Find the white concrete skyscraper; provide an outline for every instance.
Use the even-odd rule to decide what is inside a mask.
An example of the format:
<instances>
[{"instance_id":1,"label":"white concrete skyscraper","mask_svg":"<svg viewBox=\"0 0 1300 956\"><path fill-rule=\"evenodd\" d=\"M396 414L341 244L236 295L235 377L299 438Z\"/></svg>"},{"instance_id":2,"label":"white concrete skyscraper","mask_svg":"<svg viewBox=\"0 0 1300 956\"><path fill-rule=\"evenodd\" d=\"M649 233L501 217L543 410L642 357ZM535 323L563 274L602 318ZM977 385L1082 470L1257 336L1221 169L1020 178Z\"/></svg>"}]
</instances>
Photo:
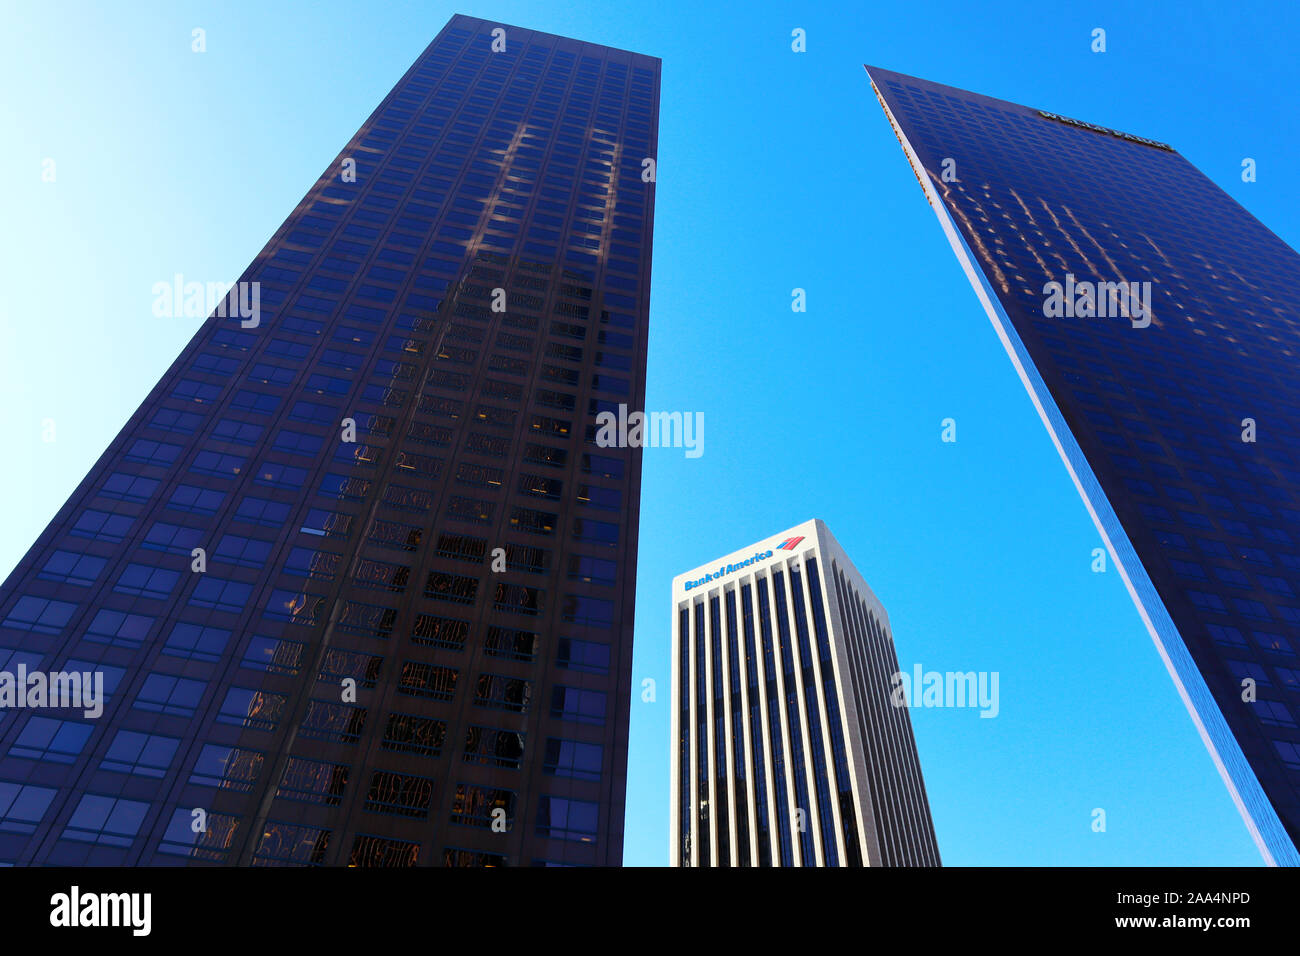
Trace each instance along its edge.
<instances>
[{"instance_id":1,"label":"white concrete skyscraper","mask_svg":"<svg viewBox=\"0 0 1300 956\"><path fill-rule=\"evenodd\" d=\"M671 863L678 866L784 866L941 865L907 707L891 706L891 678L899 670L886 611L821 520L812 520L675 577L672 584L673 657Z\"/></svg>"}]
</instances>

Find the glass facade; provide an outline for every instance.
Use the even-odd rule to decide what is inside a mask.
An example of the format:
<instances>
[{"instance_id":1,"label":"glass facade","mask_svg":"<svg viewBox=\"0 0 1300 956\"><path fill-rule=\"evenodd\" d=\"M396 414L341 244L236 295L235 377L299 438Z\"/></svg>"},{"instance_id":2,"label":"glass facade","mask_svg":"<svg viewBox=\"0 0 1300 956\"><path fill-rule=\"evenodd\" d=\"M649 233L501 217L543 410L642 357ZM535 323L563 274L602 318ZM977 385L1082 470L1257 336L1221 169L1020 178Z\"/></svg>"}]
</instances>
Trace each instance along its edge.
<instances>
[{"instance_id":1,"label":"glass facade","mask_svg":"<svg viewBox=\"0 0 1300 956\"><path fill-rule=\"evenodd\" d=\"M1300 864L1300 670L1300 385L1295 373L1300 323L1292 292L1300 278L1300 256L1173 149L1163 143L870 67L872 84L936 213L1072 474L1216 764L1262 853L1272 863Z\"/></svg>"},{"instance_id":2,"label":"glass facade","mask_svg":"<svg viewBox=\"0 0 1300 956\"><path fill-rule=\"evenodd\" d=\"M641 174L657 146L658 59L456 15L396 85L239 279L261 290L258 319L210 317L0 589L0 668L102 673L108 698L97 720L64 711L0 713L0 862L17 864L498 865L621 863L640 480L640 449L595 446L595 413L643 403L654 188Z\"/></svg>"}]
</instances>

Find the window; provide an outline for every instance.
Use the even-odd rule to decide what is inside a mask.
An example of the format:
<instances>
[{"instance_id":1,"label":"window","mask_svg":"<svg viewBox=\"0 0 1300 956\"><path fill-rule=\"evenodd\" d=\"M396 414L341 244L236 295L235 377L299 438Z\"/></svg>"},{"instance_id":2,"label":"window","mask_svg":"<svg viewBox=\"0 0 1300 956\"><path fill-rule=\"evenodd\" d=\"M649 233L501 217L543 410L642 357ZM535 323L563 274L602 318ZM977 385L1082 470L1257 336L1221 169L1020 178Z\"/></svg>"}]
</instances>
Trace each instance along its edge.
<instances>
[{"instance_id":1,"label":"window","mask_svg":"<svg viewBox=\"0 0 1300 956\"><path fill-rule=\"evenodd\" d=\"M391 635L397 615L396 610L388 607L368 604L356 601L347 601L344 605L338 621L338 628L369 637L385 640Z\"/></svg>"},{"instance_id":2,"label":"window","mask_svg":"<svg viewBox=\"0 0 1300 956\"><path fill-rule=\"evenodd\" d=\"M180 576L178 572L139 563L131 563L124 569L113 590L119 593L163 600L169 596Z\"/></svg>"},{"instance_id":3,"label":"window","mask_svg":"<svg viewBox=\"0 0 1300 956\"><path fill-rule=\"evenodd\" d=\"M344 743L354 743L359 739L367 718L367 709L336 702L312 699L308 703L308 707L300 728L300 736Z\"/></svg>"},{"instance_id":4,"label":"window","mask_svg":"<svg viewBox=\"0 0 1300 956\"><path fill-rule=\"evenodd\" d=\"M151 672L138 693L133 705L137 709L187 718L194 716L206 686L205 682Z\"/></svg>"},{"instance_id":5,"label":"window","mask_svg":"<svg viewBox=\"0 0 1300 956\"><path fill-rule=\"evenodd\" d=\"M606 707L606 694L600 691L586 690L562 686L556 686L552 691L551 716L580 723L603 725L605 721Z\"/></svg>"},{"instance_id":6,"label":"window","mask_svg":"<svg viewBox=\"0 0 1300 956\"><path fill-rule=\"evenodd\" d=\"M101 663L70 658L58 669L65 673L93 673L97 672L103 675L103 696L106 704L115 692L126 672L125 668L111 666Z\"/></svg>"},{"instance_id":7,"label":"window","mask_svg":"<svg viewBox=\"0 0 1300 956\"><path fill-rule=\"evenodd\" d=\"M262 426L226 418L218 421L213 430L213 437L216 439L242 445L253 445L257 443L262 431Z\"/></svg>"},{"instance_id":8,"label":"window","mask_svg":"<svg viewBox=\"0 0 1300 956\"><path fill-rule=\"evenodd\" d=\"M307 470L305 469L268 461L259 467L254 480L256 484L291 490L299 490L307 478Z\"/></svg>"},{"instance_id":9,"label":"window","mask_svg":"<svg viewBox=\"0 0 1300 956\"><path fill-rule=\"evenodd\" d=\"M561 618L564 622L592 628L608 628L613 626L614 606L612 601L593 597L577 595L566 595L563 600Z\"/></svg>"},{"instance_id":10,"label":"window","mask_svg":"<svg viewBox=\"0 0 1300 956\"><path fill-rule=\"evenodd\" d=\"M280 400L277 396L259 393L245 389L236 392L231 401L230 407L235 410L267 415L272 414L278 406Z\"/></svg>"},{"instance_id":11,"label":"window","mask_svg":"<svg viewBox=\"0 0 1300 956\"><path fill-rule=\"evenodd\" d=\"M483 851L446 847L443 852L444 867L503 867L507 865L507 861L504 856Z\"/></svg>"},{"instance_id":12,"label":"window","mask_svg":"<svg viewBox=\"0 0 1300 956\"><path fill-rule=\"evenodd\" d=\"M119 472L114 472L109 475L100 491L101 496L142 504L150 498L160 483L157 479L131 475Z\"/></svg>"},{"instance_id":13,"label":"window","mask_svg":"<svg viewBox=\"0 0 1300 956\"><path fill-rule=\"evenodd\" d=\"M193 606L209 608L230 613L238 613L247 606L253 589L252 584L228 580L205 574L194 588L188 603Z\"/></svg>"},{"instance_id":14,"label":"window","mask_svg":"<svg viewBox=\"0 0 1300 956\"><path fill-rule=\"evenodd\" d=\"M617 580L617 563L611 560L582 555L571 555L568 559L568 576L570 580L576 580L591 584L613 586Z\"/></svg>"},{"instance_id":15,"label":"window","mask_svg":"<svg viewBox=\"0 0 1300 956\"><path fill-rule=\"evenodd\" d=\"M543 445L530 443L525 445L524 459L530 462L560 468L565 467L568 454L567 450Z\"/></svg>"},{"instance_id":16,"label":"window","mask_svg":"<svg viewBox=\"0 0 1300 956\"><path fill-rule=\"evenodd\" d=\"M9 756L54 763L71 764L83 749L94 728L89 724L73 720L62 720L32 715L9 751Z\"/></svg>"},{"instance_id":17,"label":"window","mask_svg":"<svg viewBox=\"0 0 1300 956\"><path fill-rule=\"evenodd\" d=\"M196 833L193 828L193 811L189 808L181 807L175 809L157 848L156 853L186 857L218 863L228 861L238 828L239 818L226 813L208 812L205 817L206 829Z\"/></svg>"},{"instance_id":18,"label":"window","mask_svg":"<svg viewBox=\"0 0 1300 956\"><path fill-rule=\"evenodd\" d=\"M373 688L382 672L383 656L345 650L340 648L329 648L324 654L318 675L319 680L335 685L346 679L356 680L361 687Z\"/></svg>"},{"instance_id":19,"label":"window","mask_svg":"<svg viewBox=\"0 0 1300 956\"><path fill-rule=\"evenodd\" d=\"M447 516L472 523L485 524L491 523L495 509L495 503L462 496L451 496L446 512Z\"/></svg>"},{"instance_id":20,"label":"window","mask_svg":"<svg viewBox=\"0 0 1300 956\"><path fill-rule=\"evenodd\" d=\"M57 792L55 789L35 786L14 782L0 781L0 832L30 834L34 832L37 824L41 820Z\"/></svg>"},{"instance_id":21,"label":"window","mask_svg":"<svg viewBox=\"0 0 1300 956\"><path fill-rule=\"evenodd\" d=\"M361 558L356 564L352 578L355 585L359 588L391 592L397 594L403 593L408 585L411 571L410 566L381 561L371 558Z\"/></svg>"},{"instance_id":22,"label":"window","mask_svg":"<svg viewBox=\"0 0 1300 956\"><path fill-rule=\"evenodd\" d=\"M494 815L494 810L504 810L507 832L512 825L517 795L513 791L475 786L464 783L457 783L454 795L450 821L454 824L491 828L495 820L503 815L499 813Z\"/></svg>"},{"instance_id":23,"label":"window","mask_svg":"<svg viewBox=\"0 0 1300 956\"><path fill-rule=\"evenodd\" d=\"M610 647L604 644L572 638L563 637L558 640L556 660L559 666L568 669L587 673L604 674L608 672L610 660Z\"/></svg>"},{"instance_id":24,"label":"window","mask_svg":"<svg viewBox=\"0 0 1300 956\"><path fill-rule=\"evenodd\" d=\"M313 508L308 511L299 530L302 533L320 537L330 537L347 538L354 517L346 513L317 508ZM395 525L391 522L378 521L372 531L370 540L377 541L378 529L382 526L386 528L393 527L403 528L408 526ZM418 546L421 528L411 526L410 530L414 537L414 543L407 550L413 550Z\"/></svg>"},{"instance_id":25,"label":"window","mask_svg":"<svg viewBox=\"0 0 1300 956\"><path fill-rule=\"evenodd\" d=\"M287 708L287 696L240 687L230 687L216 717L216 722L268 732L275 729Z\"/></svg>"},{"instance_id":26,"label":"window","mask_svg":"<svg viewBox=\"0 0 1300 956\"><path fill-rule=\"evenodd\" d=\"M345 765L336 764L299 757L289 757L275 796L284 799L331 806L339 806L348 781L350 768Z\"/></svg>"},{"instance_id":27,"label":"window","mask_svg":"<svg viewBox=\"0 0 1300 956\"><path fill-rule=\"evenodd\" d=\"M341 424L341 417L337 408L333 406L305 400L299 400L292 408L289 416L290 420L306 422L321 425L330 425Z\"/></svg>"},{"instance_id":28,"label":"window","mask_svg":"<svg viewBox=\"0 0 1300 956\"><path fill-rule=\"evenodd\" d=\"M213 553L213 560L254 569L262 569L272 548L271 542L227 533L222 538Z\"/></svg>"},{"instance_id":29,"label":"window","mask_svg":"<svg viewBox=\"0 0 1300 956\"><path fill-rule=\"evenodd\" d=\"M184 658L215 663L219 660L232 634L228 629L185 622L178 622L173 628L162 649L163 654Z\"/></svg>"},{"instance_id":30,"label":"window","mask_svg":"<svg viewBox=\"0 0 1300 956\"><path fill-rule=\"evenodd\" d=\"M595 782L599 782L602 763L602 745L557 738L548 738L545 745L544 770L547 774Z\"/></svg>"},{"instance_id":31,"label":"window","mask_svg":"<svg viewBox=\"0 0 1300 956\"><path fill-rule=\"evenodd\" d=\"M268 820L252 861L256 865L267 865L282 864L319 866L324 863L332 832L327 829Z\"/></svg>"},{"instance_id":32,"label":"window","mask_svg":"<svg viewBox=\"0 0 1300 956\"><path fill-rule=\"evenodd\" d=\"M535 659L540 637L531 631L494 627L490 627L485 638L484 647L485 653L491 656L523 661L531 661Z\"/></svg>"},{"instance_id":33,"label":"window","mask_svg":"<svg viewBox=\"0 0 1300 956\"><path fill-rule=\"evenodd\" d=\"M107 559L63 550L55 550L37 576L40 579L84 587L89 587L107 564Z\"/></svg>"},{"instance_id":34,"label":"window","mask_svg":"<svg viewBox=\"0 0 1300 956\"><path fill-rule=\"evenodd\" d=\"M603 478L622 479L624 472L624 462L619 459L595 454L585 453L582 456L582 469L584 473Z\"/></svg>"},{"instance_id":35,"label":"window","mask_svg":"<svg viewBox=\"0 0 1300 956\"><path fill-rule=\"evenodd\" d=\"M57 634L68 621L78 606L73 603L25 595L18 599L0 626L13 629L48 634Z\"/></svg>"},{"instance_id":36,"label":"window","mask_svg":"<svg viewBox=\"0 0 1300 956\"><path fill-rule=\"evenodd\" d=\"M532 681L485 673L479 676L475 690L474 704L479 707L523 713L528 710L532 692Z\"/></svg>"},{"instance_id":37,"label":"window","mask_svg":"<svg viewBox=\"0 0 1300 956\"><path fill-rule=\"evenodd\" d=\"M372 776L363 810L395 816L428 818L434 782L428 778L377 770Z\"/></svg>"},{"instance_id":38,"label":"window","mask_svg":"<svg viewBox=\"0 0 1300 956\"><path fill-rule=\"evenodd\" d=\"M612 547L617 545L619 536L619 528L617 524L597 521L581 518L575 518L573 526L573 538L576 540L606 545Z\"/></svg>"},{"instance_id":39,"label":"window","mask_svg":"<svg viewBox=\"0 0 1300 956\"><path fill-rule=\"evenodd\" d=\"M70 818L63 832L63 838L67 839L119 847L128 847L137 835L149 808L149 803L93 794L85 794Z\"/></svg>"},{"instance_id":40,"label":"window","mask_svg":"<svg viewBox=\"0 0 1300 956\"><path fill-rule=\"evenodd\" d=\"M159 521L152 525L139 546L148 549L190 556L194 548L202 546L204 534L200 530Z\"/></svg>"},{"instance_id":41,"label":"window","mask_svg":"<svg viewBox=\"0 0 1300 956\"><path fill-rule=\"evenodd\" d=\"M1287 705L1279 701L1269 700L1258 698L1252 706L1256 715L1261 723L1270 726L1295 727L1296 723Z\"/></svg>"},{"instance_id":42,"label":"window","mask_svg":"<svg viewBox=\"0 0 1300 956\"><path fill-rule=\"evenodd\" d=\"M101 643L133 650L141 647L155 619L150 616L129 613L101 608L87 629L83 639L93 643Z\"/></svg>"},{"instance_id":43,"label":"window","mask_svg":"<svg viewBox=\"0 0 1300 956\"><path fill-rule=\"evenodd\" d=\"M432 599L468 605L475 603L479 581L476 578L439 571L431 571L428 576L424 591L425 596Z\"/></svg>"},{"instance_id":44,"label":"window","mask_svg":"<svg viewBox=\"0 0 1300 956\"><path fill-rule=\"evenodd\" d=\"M273 620L286 620L291 623L310 627L315 626L325 604L325 598L310 593L299 591L288 591L284 588L277 588L271 592L262 615Z\"/></svg>"},{"instance_id":45,"label":"window","mask_svg":"<svg viewBox=\"0 0 1300 956\"><path fill-rule=\"evenodd\" d=\"M100 769L157 779L163 778L181 742L176 738L121 729L110 745L100 764Z\"/></svg>"},{"instance_id":46,"label":"window","mask_svg":"<svg viewBox=\"0 0 1300 956\"><path fill-rule=\"evenodd\" d=\"M236 518L251 523L272 528L280 528L288 516L292 506L288 504L250 496L242 499L235 514Z\"/></svg>"},{"instance_id":47,"label":"window","mask_svg":"<svg viewBox=\"0 0 1300 956\"><path fill-rule=\"evenodd\" d=\"M406 661L402 666L399 680L398 693L438 700L449 700L453 698L459 672L453 668L412 661Z\"/></svg>"},{"instance_id":48,"label":"window","mask_svg":"<svg viewBox=\"0 0 1300 956\"><path fill-rule=\"evenodd\" d=\"M282 427L277 434L272 447L276 450L289 454L304 456L313 456L319 452L323 441L320 437Z\"/></svg>"},{"instance_id":49,"label":"window","mask_svg":"<svg viewBox=\"0 0 1300 956\"><path fill-rule=\"evenodd\" d=\"M498 582L495 587L493 602L494 609L508 613L535 616L541 614L545 606L545 590L502 582Z\"/></svg>"},{"instance_id":50,"label":"window","mask_svg":"<svg viewBox=\"0 0 1300 956\"><path fill-rule=\"evenodd\" d=\"M583 484L578 486L576 499L578 503L594 508L610 511L620 511L622 507L622 494L620 490Z\"/></svg>"},{"instance_id":51,"label":"window","mask_svg":"<svg viewBox=\"0 0 1300 956\"><path fill-rule=\"evenodd\" d=\"M516 530L539 535L549 535L553 534L558 515L524 508L512 508L510 518L510 523Z\"/></svg>"},{"instance_id":52,"label":"window","mask_svg":"<svg viewBox=\"0 0 1300 956\"><path fill-rule=\"evenodd\" d=\"M90 509L83 511L76 522L68 531L70 535L104 541L110 543L119 543L124 540L126 534L134 520L132 517Z\"/></svg>"},{"instance_id":53,"label":"window","mask_svg":"<svg viewBox=\"0 0 1300 956\"><path fill-rule=\"evenodd\" d=\"M205 515L211 515L216 513L225 497L225 493L221 491L183 484L177 487L167 504L171 509Z\"/></svg>"},{"instance_id":54,"label":"window","mask_svg":"<svg viewBox=\"0 0 1300 956\"><path fill-rule=\"evenodd\" d=\"M209 451L200 451L196 456L189 470L196 473L226 478L237 476L243 470L245 463L245 457L231 454L225 454Z\"/></svg>"},{"instance_id":55,"label":"window","mask_svg":"<svg viewBox=\"0 0 1300 956\"><path fill-rule=\"evenodd\" d=\"M525 474L520 474L518 487L519 493L534 497L552 500L559 500L563 490L563 480L554 477Z\"/></svg>"},{"instance_id":56,"label":"window","mask_svg":"<svg viewBox=\"0 0 1300 956\"><path fill-rule=\"evenodd\" d=\"M385 750L431 757L439 757L446 733L446 723L441 720L398 713L389 715L381 745Z\"/></svg>"},{"instance_id":57,"label":"window","mask_svg":"<svg viewBox=\"0 0 1300 956\"><path fill-rule=\"evenodd\" d=\"M540 836L585 843L594 843L598 832L598 803L543 795L539 799L536 823L536 832Z\"/></svg>"},{"instance_id":58,"label":"window","mask_svg":"<svg viewBox=\"0 0 1300 956\"><path fill-rule=\"evenodd\" d=\"M181 446L173 444L157 442L139 438L124 454L124 460L141 464L163 467L172 466L181 451Z\"/></svg>"},{"instance_id":59,"label":"window","mask_svg":"<svg viewBox=\"0 0 1300 956\"><path fill-rule=\"evenodd\" d=\"M325 497L343 500L360 501L364 499L373 484L370 480L333 473L324 475L318 493Z\"/></svg>"},{"instance_id":60,"label":"window","mask_svg":"<svg viewBox=\"0 0 1300 956\"><path fill-rule=\"evenodd\" d=\"M265 762L265 755L260 752L243 748L210 744L204 744L188 779L191 784L246 793L251 792Z\"/></svg>"},{"instance_id":61,"label":"window","mask_svg":"<svg viewBox=\"0 0 1300 956\"><path fill-rule=\"evenodd\" d=\"M468 486L494 488L499 488L504 480L505 474L503 469L471 462L462 462L457 465L456 476L457 482Z\"/></svg>"},{"instance_id":62,"label":"window","mask_svg":"<svg viewBox=\"0 0 1300 956\"><path fill-rule=\"evenodd\" d=\"M215 402L222 392L222 387L214 384L201 383L193 379L181 378L171 392L170 397L185 402L193 402L199 404Z\"/></svg>"},{"instance_id":63,"label":"window","mask_svg":"<svg viewBox=\"0 0 1300 956\"><path fill-rule=\"evenodd\" d=\"M520 767L524 751L524 735L518 732L470 725L467 734L463 758L464 762L504 768L516 769Z\"/></svg>"},{"instance_id":64,"label":"window","mask_svg":"<svg viewBox=\"0 0 1300 956\"><path fill-rule=\"evenodd\" d=\"M360 867L413 867L418 863L419 844L395 839L363 834L357 834L349 859L349 866Z\"/></svg>"},{"instance_id":65,"label":"window","mask_svg":"<svg viewBox=\"0 0 1300 956\"><path fill-rule=\"evenodd\" d=\"M304 643L283 638L274 638L255 634L250 640L239 666L250 669L294 676L300 671L305 647Z\"/></svg>"}]
</instances>

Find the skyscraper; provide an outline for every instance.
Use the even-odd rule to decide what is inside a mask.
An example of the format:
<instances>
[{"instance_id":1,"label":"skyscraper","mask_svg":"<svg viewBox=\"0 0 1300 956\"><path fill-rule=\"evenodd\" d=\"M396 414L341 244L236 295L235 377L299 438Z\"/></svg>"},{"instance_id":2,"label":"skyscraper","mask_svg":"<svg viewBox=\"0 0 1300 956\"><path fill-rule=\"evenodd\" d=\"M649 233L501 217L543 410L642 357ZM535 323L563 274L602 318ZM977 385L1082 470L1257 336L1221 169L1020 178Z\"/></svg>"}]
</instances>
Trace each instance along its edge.
<instances>
[{"instance_id":1,"label":"skyscraper","mask_svg":"<svg viewBox=\"0 0 1300 956\"><path fill-rule=\"evenodd\" d=\"M0 861L17 864L498 865L614 864L621 862L640 481L640 450L594 445L596 412L643 403L660 63L650 57L457 15L450 21L328 167L181 354L0 589L0 671L103 674L108 699L96 720L77 710L10 710L0 716Z\"/></svg>"},{"instance_id":2,"label":"skyscraper","mask_svg":"<svg viewBox=\"0 0 1300 956\"><path fill-rule=\"evenodd\" d=\"M673 658L671 860L675 866L801 866L940 865L940 859L907 708L893 704L894 676L899 670L887 613L821 520L812 520L672 579Z\"/></svg>"},{"instance_id":3,"label":"skyscraper","mask_svg":"<svg viewBox=\"0 0 1300 956\"><path fill-rule=\"evenodd\" d=\"M1053 440L1208 750L1266 862L1300 864L1300 669L1300 382L1295 373L1300 323L1293 292L1300 279L1300 256L1169 146L1148 139L868 66L876 94L935 213Z\"/></svg>"}]
</instances>

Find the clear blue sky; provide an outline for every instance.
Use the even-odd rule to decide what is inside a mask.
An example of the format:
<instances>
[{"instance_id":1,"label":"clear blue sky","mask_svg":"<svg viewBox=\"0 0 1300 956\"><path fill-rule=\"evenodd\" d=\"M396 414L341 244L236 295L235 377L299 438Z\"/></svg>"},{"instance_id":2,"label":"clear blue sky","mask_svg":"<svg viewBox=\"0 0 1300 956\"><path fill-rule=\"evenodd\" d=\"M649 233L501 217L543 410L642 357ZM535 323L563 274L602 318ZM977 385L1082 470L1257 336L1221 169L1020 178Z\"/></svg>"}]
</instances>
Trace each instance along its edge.
<instances>
[{"instance_id":1,"label":"clear blue sky","mask_svg":"<svg viewBox=\"0 0 1300 956\"><path fill-rule=\"evenodd\" d=\"M1300 242L1300 127L1294 121L1300 69L1289 42L1300 32L1300 6L1279 3L1211 4L876 2L817 5L660 0L656 3L136 2L101 6L45 0L8 4L0 45L0 224L0 398L11 455L0 473L0 576L6 575L197 327L195 320L153 318L151 286L174 275L233 281L355 129L454 11L658 55L664 60L647 407L705 412L705 456L648 449L645 459L634 677L658 680L657 703L633 702L626 863L656 865L666 862L669 749L669 580L675 574L811 517L824 518L889 610L903 667L1000 672L1001 714L990 721L973 710L915 710L914 723L941 850L946 864L1258 864L1257 854L1116 574L1089 571L1097 534L918 188L861 70L867 62L1169 142L1292 245ZM1239 181L1242 157L1258 160L1258 183ZM792 288L807 289L808 314L791 314ZM1108 30L1108 52L1089 52L1092 28ZM940 421L957 419L958 443L940 443ZM206 29L208 53L190 53L190 30ZM790 31L807 30L807 53L790 52ZM1094 807L1107 810L1107 832L1091 832ZM41 183L41 161L55 159L57 182ZM55 420L56 441L41 442L42 420Z\"/></svg>"}]
</instances>

